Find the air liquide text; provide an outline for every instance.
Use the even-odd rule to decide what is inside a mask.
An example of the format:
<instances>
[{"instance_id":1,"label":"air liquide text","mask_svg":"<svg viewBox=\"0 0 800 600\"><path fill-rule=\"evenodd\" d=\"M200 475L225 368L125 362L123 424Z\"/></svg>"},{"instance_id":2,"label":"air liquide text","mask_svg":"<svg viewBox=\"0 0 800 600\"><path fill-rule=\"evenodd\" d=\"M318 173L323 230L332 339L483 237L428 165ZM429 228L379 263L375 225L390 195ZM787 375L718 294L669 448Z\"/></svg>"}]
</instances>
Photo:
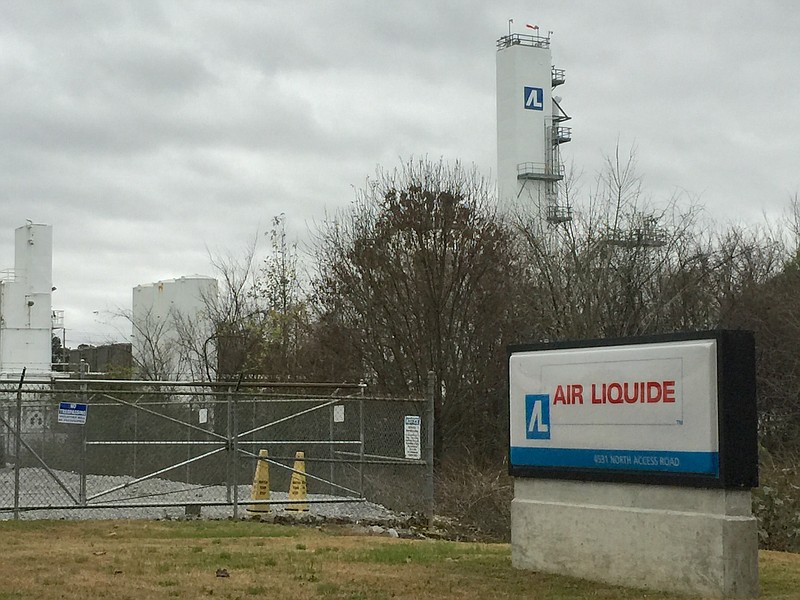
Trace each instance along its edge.
<instances>
[{"instance_id":1,"label":"air liquide text","mask_svg":"<svg viewBox=\"0 0 800 600\"><path fill-rule=\"evenodd\" d=\"M561 404L565 405L584 404L584 395L587 404L638 404L675 403L675 380L662 380L660 381L628 381L593 383L586 387L582 384L566 384L557 386L552 401L553 405Z\"/></svg>"}]
</instances>

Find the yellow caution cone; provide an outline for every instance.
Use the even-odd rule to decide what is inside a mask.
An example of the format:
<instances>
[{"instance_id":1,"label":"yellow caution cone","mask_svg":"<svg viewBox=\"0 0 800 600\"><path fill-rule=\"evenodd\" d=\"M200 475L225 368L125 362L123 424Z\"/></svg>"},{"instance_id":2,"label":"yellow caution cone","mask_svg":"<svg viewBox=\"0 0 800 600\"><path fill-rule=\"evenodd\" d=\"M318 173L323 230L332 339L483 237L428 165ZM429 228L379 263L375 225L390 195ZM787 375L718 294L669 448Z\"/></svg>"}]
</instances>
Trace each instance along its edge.
<instances>
[{"instance_id":1,"label":"yellow caution cone","mask_svg":"<svg viewBox=\"0 0 800 600\"><path fill-rule=\"evenodd\" d=\"M262 448L259 452L259 459L257 462L253 482L251 493L251 500L270 500L269 470L269 463L261 458L268 458L268 451ZM266 504L252 504L247 507L247 511L251 513L266 513L270 512L270 505Z\"/></svg>"},{"instance_id":2,"label":"yellow caution cone","mask_svg":"<svg viewBox=\"0 0 800 600\"><path fill-rule=\"evenodd\" d=\"M307 485L305 471L305 467L304 452L300 451L296 453L294 465L294 470L292 474L288 497L289 500L299 501L288 505L285 510L290 511L308 511L307 494Z\"/></svg>"}]
</instances>

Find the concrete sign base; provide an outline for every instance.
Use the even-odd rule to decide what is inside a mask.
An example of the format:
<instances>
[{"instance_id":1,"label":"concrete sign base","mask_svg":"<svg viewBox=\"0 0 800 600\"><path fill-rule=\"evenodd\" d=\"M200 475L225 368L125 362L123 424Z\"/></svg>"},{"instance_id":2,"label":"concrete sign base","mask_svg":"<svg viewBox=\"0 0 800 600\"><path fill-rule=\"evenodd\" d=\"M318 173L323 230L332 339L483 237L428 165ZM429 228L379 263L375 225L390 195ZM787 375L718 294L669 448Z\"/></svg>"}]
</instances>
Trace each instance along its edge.
<instances>
[{"instance_id":1,"label":"concrete sign base","mask_svg":"<svg viewBox=\"0 0 800 600\"><path fill-rule=\"evenodd\" d=\"M757 523L751 512L750 490L702 489L636 484L517 478L511 509L512 525L512 563L518 568L572 576L619 585L715 597L754 598L758 596Z\"/></svg>"}]
</instances>

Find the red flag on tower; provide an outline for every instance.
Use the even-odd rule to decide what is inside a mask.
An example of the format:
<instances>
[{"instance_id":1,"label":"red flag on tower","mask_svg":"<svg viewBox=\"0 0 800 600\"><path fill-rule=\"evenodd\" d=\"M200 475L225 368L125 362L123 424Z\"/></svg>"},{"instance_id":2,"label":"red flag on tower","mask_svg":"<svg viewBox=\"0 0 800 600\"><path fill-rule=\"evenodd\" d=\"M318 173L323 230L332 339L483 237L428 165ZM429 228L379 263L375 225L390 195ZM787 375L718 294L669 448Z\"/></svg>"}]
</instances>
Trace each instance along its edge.
<instances>
[{"instance_id":1,"label":"red flag on tower","mask_svg":"<svg viewBox=\"0 0 800 600\"><path fill-rule=\"evenodd\" d=\"M526 24L526 27L531 29L538 30L539 28L539 26L537 25Z\"/></svg>"}]
</instances>

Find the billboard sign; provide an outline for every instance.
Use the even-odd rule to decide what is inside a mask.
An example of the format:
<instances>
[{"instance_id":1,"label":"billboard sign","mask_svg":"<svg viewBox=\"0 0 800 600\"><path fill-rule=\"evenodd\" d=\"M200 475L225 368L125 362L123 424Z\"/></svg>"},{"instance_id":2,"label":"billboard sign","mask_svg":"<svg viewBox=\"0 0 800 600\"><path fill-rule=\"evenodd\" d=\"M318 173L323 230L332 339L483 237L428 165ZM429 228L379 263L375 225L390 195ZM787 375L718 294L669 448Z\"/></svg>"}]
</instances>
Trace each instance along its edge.
<instances>
[{"instance_id":1,"label":"billboard sign","mask_svg":"<svg viewBox=\"0 0 800 600\"><path fill-rule=\"evenodd\" d=\"M756 480L754 352L751 333L719 331L695 334L520 346L509 348L510 432L510 467L512 475L651 482L670 482L712 486L746 486ZM727 438L732 435L747 441L746 448L738 447Z\"/></svg>"}]
</instances>

